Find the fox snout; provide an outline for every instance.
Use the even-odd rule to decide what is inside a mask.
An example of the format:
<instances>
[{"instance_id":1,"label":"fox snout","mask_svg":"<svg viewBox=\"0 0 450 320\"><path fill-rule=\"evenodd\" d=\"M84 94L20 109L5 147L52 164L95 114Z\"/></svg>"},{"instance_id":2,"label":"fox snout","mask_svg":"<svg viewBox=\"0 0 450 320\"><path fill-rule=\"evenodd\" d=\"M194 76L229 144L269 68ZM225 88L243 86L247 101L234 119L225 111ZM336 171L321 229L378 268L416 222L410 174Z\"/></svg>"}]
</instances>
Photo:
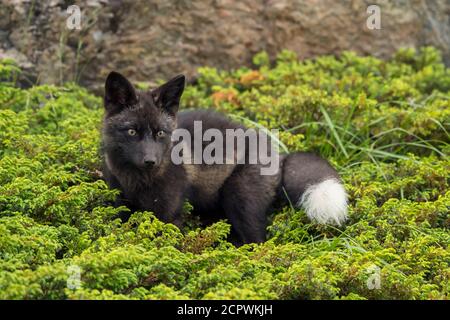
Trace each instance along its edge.
<instances>
[{"instance_id":1,"label":"fox snout","mask_svg":"<svg viewBox=\"0 0 450 320\"><path fill-rule=\"evenodd\" d=\"M146 167L152 167L159 164L159 162L154 154L148 154L143 156L143 161L142 165Z\"/></svg>"},{"instance_id":2,"label":"fox snout","mask_svg":"<svg viewBox=\"0 0 450 320\"><path fill-rule=\"evenodd\" d=\"M151 168L152 167L159 165L161 160L161 156L157 153L160 153L159 146L155 143L151 141L143 141L141 145L140 159L138 160L141 167Z\"/></svg>"},{"instance_id":3,"label":"fox snout","mask_svg":"<svg viewBox=\"0 0 450 320\"><path fill-rule=\"evenodd\" d=\"M138 159L135 160L135 163L136 167L143 169L147 169L151 168L156 167L160 164L161 160L153 153L144 154L146 153L139 155Z\"/></svg>"}]
</instances>

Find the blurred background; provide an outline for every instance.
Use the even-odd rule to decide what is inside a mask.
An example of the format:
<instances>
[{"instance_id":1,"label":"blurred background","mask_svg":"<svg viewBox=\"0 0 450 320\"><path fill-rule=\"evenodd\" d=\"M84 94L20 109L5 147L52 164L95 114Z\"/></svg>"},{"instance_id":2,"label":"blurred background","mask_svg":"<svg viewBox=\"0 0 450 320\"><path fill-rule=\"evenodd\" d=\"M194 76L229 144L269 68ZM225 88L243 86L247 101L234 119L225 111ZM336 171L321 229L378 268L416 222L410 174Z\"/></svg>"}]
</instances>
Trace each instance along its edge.
<instances>
[{"instance_id":1,"label":"blurred background","mask_svg":"<svg viewBox=\"0 0 450 320\"><path fill-rule=\"evenodd\" d=\"M112 0L67 1L59 0L37 1L27 0L1 0L0 15L0 58L10 57L15 59L25 71L25 83L59 83L74 81L99 93L108 72L114 70L121 72L136 81L152 82L157 79L165 79L179 73L185 73L191 82L195 80L197 66L212 66L222 69L231 69L246 65L251 66L253 56L260 51L266 51L272 60L283 48L295 51L301 59L326 54L334 55L344 50L353 50L359 53L383 58L388 57L400 47L416 47L431 45L441 50L446 66L450 63L450 0L343 1L323 0L245 0L241 1L223 0L154 0L150 1ZM381 29L368 29L367 24L368 14L367 9L370 4L376 4L380 7ZM79 6L81 15L80 29L67 28L68 7L74 4Z\"/></svg>"}]
</instances>

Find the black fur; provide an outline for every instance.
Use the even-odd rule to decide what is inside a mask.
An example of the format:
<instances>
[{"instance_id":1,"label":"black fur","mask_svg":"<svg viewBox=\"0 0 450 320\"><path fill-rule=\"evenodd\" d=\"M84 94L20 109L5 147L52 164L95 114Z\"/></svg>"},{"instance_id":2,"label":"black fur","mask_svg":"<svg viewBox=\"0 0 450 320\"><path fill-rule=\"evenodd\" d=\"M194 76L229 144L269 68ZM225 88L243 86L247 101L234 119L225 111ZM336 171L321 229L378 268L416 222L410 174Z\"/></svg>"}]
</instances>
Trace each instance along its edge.
<instances>
[{"instance_id":1,"label":"black fur","mask_svg":"<svg viewBox=\"0 0 450 320\"><path fill-rule=\"evenodd\" d=\"M132 210L144 210L153 211L160 220L182 226L181 215L183 203L186 199L193 205L195 213L199 214L206 223L222 218L228 219L232 225L232 238L236 244L255 242L262 242L266 239L267 213L277 200L287 199L285 193L281 191L283 186L290 199L296 203L308 184L320 182L329 177L339 177L335 170L322 158L306 153L298 153L282 156L281 169L276 175L266 176L260 174L261 164L205 165L177 165L171 162L170 154L173 147L170 137L175 128L184 128L190 131L193 137L193 122L201 119L203 130L214 127L222 132L226 129L245 128L241 125L234 123L224 116L210 111L198 111L178 112L180 99L184 86L184 76L178 76L160 87L148 92L136 92L128 80L116 72L112 72L107 78L105 86L105 115L102 134L102 151L104 158L104 176L110 187L120 189L121 193L117 205L125 205Z\"/></svg>"},{"instance_id":2,"label":"black fur","mask_svg":"<svg viewBox=\"0 0 450 320\"><path fill-rule=\"evenodd\" d=\"M316 184L328 179L333 178L340 180L339 174L336 171L326 160L314 154L305 152L297 152L287 155L283 162L282 179L283 192L286 192L289 200L295 205L308 186Z\"/></svg>"}]
</instances>

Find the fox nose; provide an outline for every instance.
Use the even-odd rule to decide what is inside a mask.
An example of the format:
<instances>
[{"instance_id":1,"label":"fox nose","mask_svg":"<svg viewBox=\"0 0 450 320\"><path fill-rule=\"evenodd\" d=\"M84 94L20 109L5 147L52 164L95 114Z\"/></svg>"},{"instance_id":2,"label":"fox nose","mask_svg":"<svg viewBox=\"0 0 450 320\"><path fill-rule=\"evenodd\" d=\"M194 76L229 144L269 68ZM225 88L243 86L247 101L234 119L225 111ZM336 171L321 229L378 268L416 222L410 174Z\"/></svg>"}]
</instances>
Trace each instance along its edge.
<instances>
[{"instance_id":1,"label":"fox nose","mask_svg":"<svg viewBox=\"0 0 450 320\"><path fill-rule=\"evenodd\" d=\"M150 158L146 158L145 160L144 158L144 164L149 167L154 165L156 163L155 159Z\"/></svg>"}]
</instances>

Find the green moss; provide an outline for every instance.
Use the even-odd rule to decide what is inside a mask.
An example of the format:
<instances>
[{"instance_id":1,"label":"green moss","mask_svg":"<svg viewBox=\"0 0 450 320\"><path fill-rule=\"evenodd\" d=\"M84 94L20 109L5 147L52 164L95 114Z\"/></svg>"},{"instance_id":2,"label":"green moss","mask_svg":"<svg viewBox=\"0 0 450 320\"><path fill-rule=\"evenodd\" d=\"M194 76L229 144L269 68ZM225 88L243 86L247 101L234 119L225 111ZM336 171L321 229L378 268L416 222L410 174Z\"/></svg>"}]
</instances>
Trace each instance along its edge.
<instances>
[{"instance_id":1,"label":"green moss","mask_svg":"<svg viewBox=\"0 0 450 320\"><path fill-rule=\"evenodd\" d=\"M254 57L255 69L243 68L231 72L200 67L198 83L187 88L183 98L183 107L213 108L227 113L251 126L259 125L280 129L280 140L290 151L303 150L314 151L329 159L342 174L350 199L350 222L342 228L310 224L303 211L286 207L270 216L269 237L267 243L236 248L225 240L231 226L223 221L202 229L190 214L191 206L186 204L187 227L183 230L161 222L148 212L136 212L127 223L122 224L114 217L122 209L109 206L117 194L117 190L109 190L101 178L98 150L102 110L101 99L72 83L59 87L44 85L22 90L14 85L20 71L11 60L0 61L0 243L0 298L25 299L448 299L450 295L450 194L449 187L450 71L443 65L439 52L432 48L417 50L401 50L388 62L347 52L338 57L324 56L300 62L294 52L282 51L272 66L265 52Z\"/></svg>"}]
</instances>

